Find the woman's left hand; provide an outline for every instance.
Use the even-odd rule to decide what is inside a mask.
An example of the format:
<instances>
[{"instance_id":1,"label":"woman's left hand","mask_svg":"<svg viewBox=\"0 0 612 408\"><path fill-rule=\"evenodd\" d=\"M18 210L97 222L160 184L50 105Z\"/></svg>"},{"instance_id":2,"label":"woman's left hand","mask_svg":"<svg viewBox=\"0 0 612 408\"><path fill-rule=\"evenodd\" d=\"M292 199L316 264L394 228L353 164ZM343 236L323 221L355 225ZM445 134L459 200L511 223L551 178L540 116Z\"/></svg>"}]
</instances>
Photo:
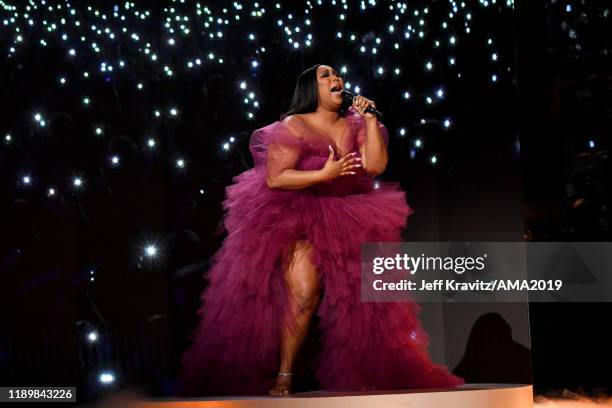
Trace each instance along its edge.
<instances>
[{"instance_id":1,"label":"woman's left hand","mask_svg":"<svg viewBox=\"0 0 612 408\"><path fill-rule=\"evenodd\" d=\"M373 114L365 111L366 108L371 105L372 107L376 108L375 102L364 97L358 94L353 100L352 106L356 109L359 114L366 119L376 119L376 116Z\"/></svg>"}]
</instances>

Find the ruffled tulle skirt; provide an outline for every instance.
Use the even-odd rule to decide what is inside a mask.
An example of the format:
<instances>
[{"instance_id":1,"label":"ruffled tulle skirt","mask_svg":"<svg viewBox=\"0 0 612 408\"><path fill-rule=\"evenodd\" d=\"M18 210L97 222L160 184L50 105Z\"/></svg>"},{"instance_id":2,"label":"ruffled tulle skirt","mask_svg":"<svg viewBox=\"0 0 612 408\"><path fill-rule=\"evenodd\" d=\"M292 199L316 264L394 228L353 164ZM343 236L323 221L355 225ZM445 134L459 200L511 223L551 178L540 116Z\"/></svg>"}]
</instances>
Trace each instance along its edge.
<instances>
[{"instance_id":1,"label":"ruffled tulle skirt","mask_svg":"<svg viewBox=\"0 0 612 408\"><path fill-rule=\"evenodd\" d=\"M224 224L228 234L222 246L212 258L212 266L205 275L208 284L201 297L202 305L198 312L200 322L190 338L191 346L183 355L176 392L177 396L264 394L273 386L279 367L280 327L289 306L289 293L284 278L283 263L289 247L298 240L308 240L314 248L311 259L318 271L324 293L316 313L319 351L310 364L321 389L333 391L371 389L431 388L450 387L462 384L463 380L449 373L446 368L432 362L427 354L428 339L417 318L420 308L416 303L368 303L360 301L360 249L363 242L401 242L401 231L412 211L406 203L405 195L396 183L377 182L377 188L362 193L340 196L309 193L304 190L274 190L267 187L261 165L234 177L234 183L226 189Z\"/></svg>"}]
</instances>

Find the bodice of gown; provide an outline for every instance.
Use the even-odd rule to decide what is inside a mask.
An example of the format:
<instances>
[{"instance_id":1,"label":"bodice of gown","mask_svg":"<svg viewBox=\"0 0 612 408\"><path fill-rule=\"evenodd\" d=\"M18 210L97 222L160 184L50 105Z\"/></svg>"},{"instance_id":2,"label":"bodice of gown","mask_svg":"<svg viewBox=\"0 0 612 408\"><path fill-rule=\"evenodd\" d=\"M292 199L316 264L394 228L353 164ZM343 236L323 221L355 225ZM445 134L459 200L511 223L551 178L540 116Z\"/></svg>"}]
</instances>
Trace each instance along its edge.
<instances>
[{"instance_id":1,"label":"bodice of gown","mask_svg":"<svg viewBox=\"0 0 612 408\"><path fill-rule=\"evenodd\" d=\"M265 167L267 175L279 173L285 169L292 168L299 170L317 170L323 168L329 154L328 146L333 146L336 160L348 153L355 152L355 157L360 157L359 146L365 143L366 134L365 123L362 117L351 107L346 114L347 128L338 141L338 146L332 141L329 136L310 126L300 117L291 118L289 125L287 120L278 121L255 131L251 137L249 145L255 165ZM361 168L351 168L356 174L345 175L298 190L291 190L293 194L308 194L318 196L347 196L353 194L367 193L375 188L375 180ZM388 131L382 123L377 122L385 143L389 142Z\"/></svg>"},{"instance_id":2,"label":"bodice of gown","mask_svg":"<svg viewBox=\"0 0 612 408\"><path fill-rule=\"evenodd\" d=\"M374 185L374 179L360 168L353 168L355 175L344 175L309 187L303 190L307 193L319 196L344 196L354 194L364 193L372 190ZM296 167L299 170L314 170L321 169L325 164L329 153L327 144L322 143L320 144L314 144L304 149ZM359 157L359 150L353 142L351 148L345 153L356 152L355 157ZM338 153L336 153L335 160L340 159Z\"/></svg>"}]
</instances>

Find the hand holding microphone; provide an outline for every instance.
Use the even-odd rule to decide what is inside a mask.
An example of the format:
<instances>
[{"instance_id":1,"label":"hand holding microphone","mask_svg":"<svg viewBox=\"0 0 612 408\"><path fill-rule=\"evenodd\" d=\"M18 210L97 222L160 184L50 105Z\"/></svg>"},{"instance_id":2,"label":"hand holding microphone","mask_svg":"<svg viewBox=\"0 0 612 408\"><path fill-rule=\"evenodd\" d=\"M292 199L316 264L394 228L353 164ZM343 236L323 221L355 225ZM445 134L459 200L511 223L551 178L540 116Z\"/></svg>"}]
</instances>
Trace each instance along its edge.
<instances>
[{"instance_id":1,"label":"hand holding microphone","mask_svg":"<svg viewBox=\"0 0 612 408\"><path fill-rule=\"evenodd\" d=\"M343 96L357 111L360 115L366 119L382 119L382 113L376 109L374 101L368 99L360 95L356 96L350 92L343 90L342 92Z\"/></svg>"}]
</instances>

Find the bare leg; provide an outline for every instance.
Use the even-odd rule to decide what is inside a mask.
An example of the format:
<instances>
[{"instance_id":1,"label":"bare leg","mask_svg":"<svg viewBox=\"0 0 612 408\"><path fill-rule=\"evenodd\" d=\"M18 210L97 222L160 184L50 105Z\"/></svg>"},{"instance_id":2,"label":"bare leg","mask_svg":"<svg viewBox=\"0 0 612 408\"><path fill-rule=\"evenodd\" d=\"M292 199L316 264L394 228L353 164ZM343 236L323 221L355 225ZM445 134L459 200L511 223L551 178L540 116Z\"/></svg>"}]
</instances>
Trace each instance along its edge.
<instances>
[{"instance_id":1,"label":"bare leg","mask_svg":"<svg viewBox=\"0 0 612 408\"><path fill-rule=\"evenodd\" d=\"M311 244L307 241L297 241L286 270L285 277L291 297L289 300L290 310L295 321L295 329L292 329L288 321L283 322L283 326L281 330L280 372L291 372L295 358L306 335L311 318L319 303L321 291L318 273L308 256L313 249ZM291 376L278 376L275 385L269 392L273 396L288 395L291 391Z\"/></svg>"}]
</instances>

